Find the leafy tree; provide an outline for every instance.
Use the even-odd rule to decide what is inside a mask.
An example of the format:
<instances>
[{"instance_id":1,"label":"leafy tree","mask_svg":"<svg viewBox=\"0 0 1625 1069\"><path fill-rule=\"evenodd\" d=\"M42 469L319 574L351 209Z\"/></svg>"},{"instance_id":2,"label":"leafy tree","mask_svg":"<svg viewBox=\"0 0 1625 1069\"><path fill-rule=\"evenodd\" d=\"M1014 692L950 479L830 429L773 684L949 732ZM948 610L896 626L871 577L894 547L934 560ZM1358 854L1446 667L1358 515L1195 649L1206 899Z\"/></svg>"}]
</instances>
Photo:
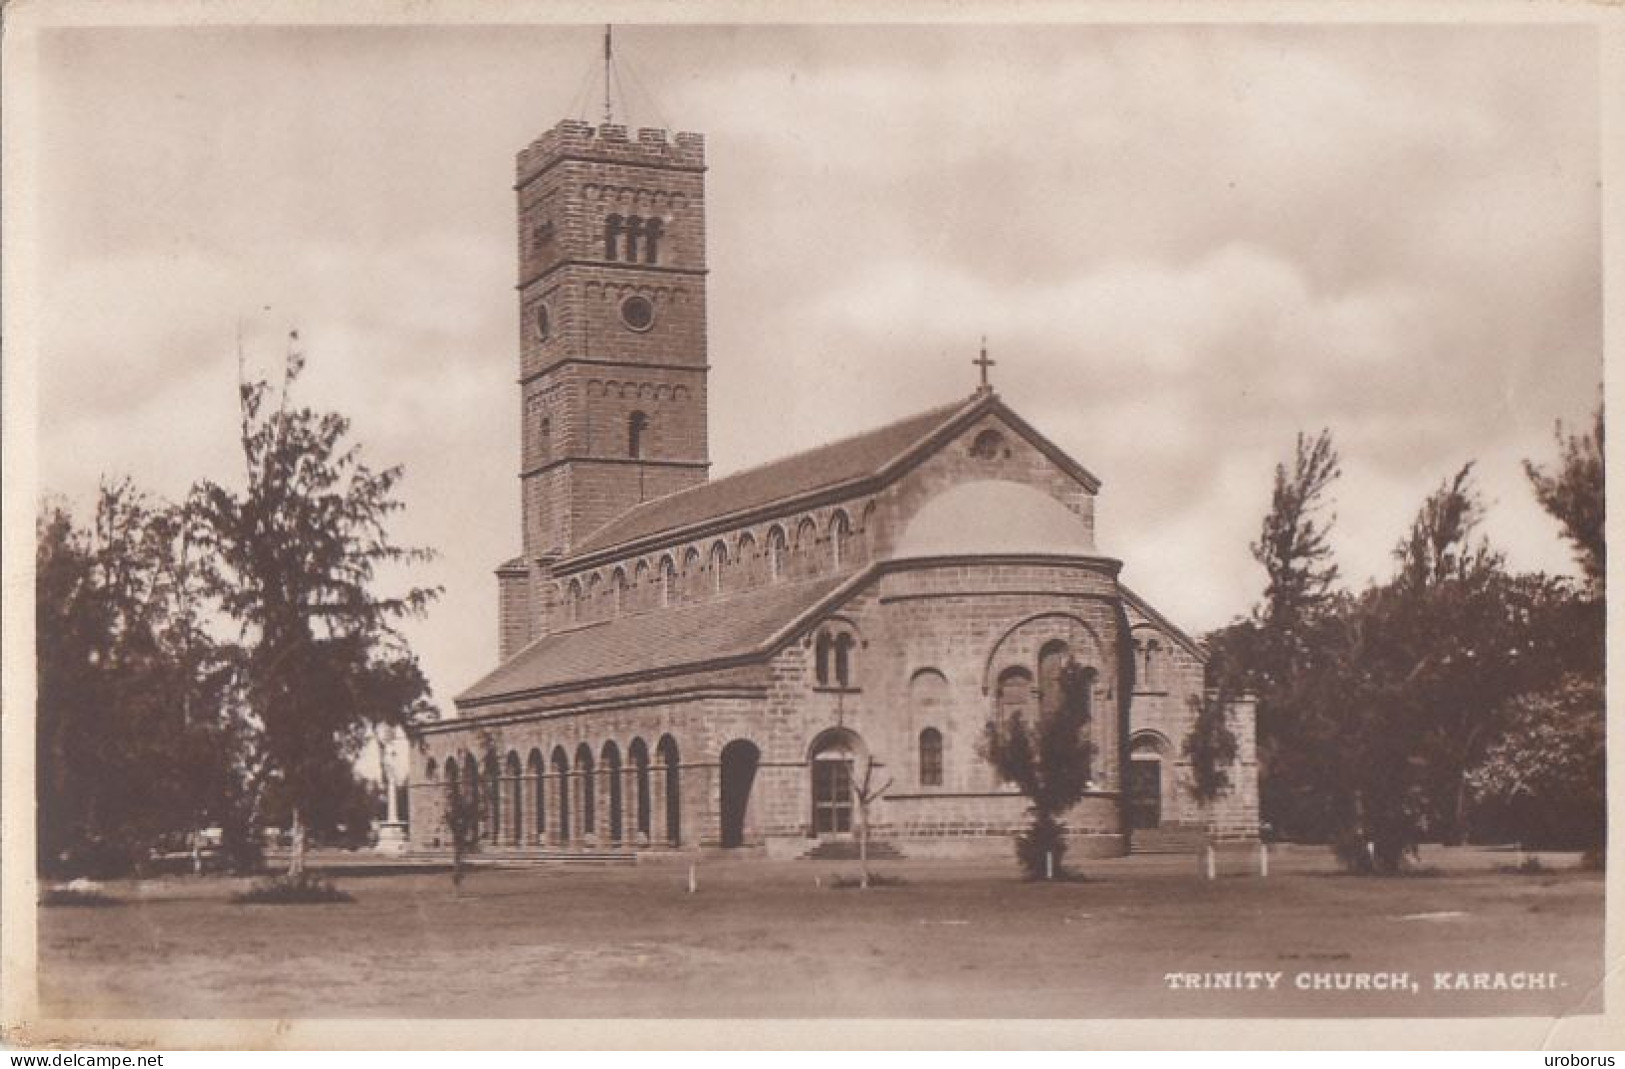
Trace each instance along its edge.
<instances>
[{"instance_id":1,"label":"leafy tree","mask_svg":"<svg viewBox=\"0 0 1625 1069\"><path fill-rule=\"evenodd\" d=\"M1190 792L1194 799L1207 805L1221 797L1233 787L1228 773L1239 752L1239 741L1230 723L1231 698L1221 692L1210 692L1202 696L1191 695L1189 701L1193 722L1191 730L1183 742L1181 751L1191 766L1192 778Z\"/></svg>"},{"instance_id":2,"label":"leafy tree","mask_svg":"<svg viewBox=\"0 0 1625 1069\"><path fill-rule=\"evenodd\" d=\"M386 522L403 507L396 495L400 467L376 471L362 462L359 446L348 443L349 421L339 414L292 406L292 393L304 366L294 333L287 350L280 387L243 376L239 385L240 439L245 479L240 491L205 481L192 491L198 539L207 550L211 588L223 611L239 625L236 668L255 726L256 766L287 803L294 837L289 876L301 875L308 830L332 831L340 821L335 804L352 794L355 760L371 723L404 724L422 712L428 689L417 662L394 625L425 610L440 591L417 586L395 595L381 595L374 590L380 568L426 561L429 551L398 546L389 536Z\"/></svg>"},{"instance_id":3,"label":"leafy tree","mask_svg":"<svg viewBox=\"0 0 1625 1069\"><path fill-rule=\"evenodd\" d=\"M1520 697L1511 704L1509 729L1492 745L1469 778L1475 798L1492 813L1492 818L1524 843L1582 847L1601 852L1606 836L1606 701L1599 679L1571 673L1553 688Z\"/></svg>"},{"instance_id":4,"label":"leafy tree","mask_svg":"<svg viewBox=\"0 0 1625 1069\"><path fill-rule=\"evenodd\" d=\"M126 480L101 484L91 525L81 528L63 503L45 505L37 522L36 620L39 691L37 745L40 863L43 871L115 874L143 864L154 847L214 822L230 825L234 742L223 667L193 608L197 569L188 554L182 511L155 502Z\"/></svg>"},{"instance_id":5,"label":"leafy tree","mask_svg":"<svg viewBox=\"0 0 1625 1069\"><path fill-rule=\"evenodd\" d=\"M1266 570L1268 580L1260 619L1267 627L1289 638L1299 618L1329 597L1338 577L1328 536L1336 516L1328 513L1330 488L1341 475L1340 459L1327 428L1311 439L1300 431L1296 439L1292 469L1281 463L1276 468L1270 509L1263 522L1259 539L1250 546L1253 556Z\"/></svg>"},{"instance_id":6,"label":"leafy tree","mask_svg":"<svg viewBox=\"0 0 1625 1069\"><path fill-rule=\"evenodd\" d=\"M1029 879L1043 877L1050 858L1059 873L1066 849L1065 830L1060 817L1083 797L1089 781L1094 749L1090 740L1092 673L1070 660L1059 672L1059 700L1041 703L1033 724L1020 712L992 720L986 725L980 751L1004 780L1014 783L1028 800L1032 823L1017 841L1018 858Z\"/></svg>"},{"instance_id":7,"label":"leafy tree","mask_svg":"<svg viewBox=\"0 0 1625 1069\"><path fill-rule=\"evenodd\" d=\"M1565 436L1561 422L1557 425L1556 436L1561 453L1558 469L1552 473L1526 459L1524 467L1539 502L1560 523L1564 536L1572 545L1588 581L1600 597L1606 580L1604 422L1603 407L1599 404L1595 412L1592 430L1587 434Z\"/></svg>"},{"instance_id":8,"label":"leafy tree","mask_svg":"<svg viewBox=\"0 0 1625 1069\"><path fill-rule=\"evenodd\" d=\"M1255 695L1261 817L1288 837L1314 838L1327 832L1322 816L1316 817L1315 797L1323 780L1311 739L1325 728L1308 721L1313 712L1300 693L1316 672L1317 649L1312 637L1320 619L1337 592L1338 570L1332 559L1330 535L1335 520L1329 494L1341 474L1341 461L1328 429L1313 436L1297 434L1292 461L1276 465L1270 508L1250 552L1267 573L1263 598L1250 618L1208 636L1210 686L1228 694L1249 693Z\"/></svg>"}]
</instances>

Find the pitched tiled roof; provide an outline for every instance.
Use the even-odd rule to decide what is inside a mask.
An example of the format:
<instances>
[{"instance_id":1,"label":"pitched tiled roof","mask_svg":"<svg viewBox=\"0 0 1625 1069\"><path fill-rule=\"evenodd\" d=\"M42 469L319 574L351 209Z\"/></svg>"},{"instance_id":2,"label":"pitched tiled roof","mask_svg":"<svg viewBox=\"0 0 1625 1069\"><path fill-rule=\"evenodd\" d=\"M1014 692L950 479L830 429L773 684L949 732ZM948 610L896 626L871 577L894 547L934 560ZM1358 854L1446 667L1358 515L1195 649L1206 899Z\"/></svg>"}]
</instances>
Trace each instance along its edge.
<instances>
[{"instance_id":1,"label":"pitched tiled roof","mask_svg":"<svg viewBox=\"0 0 1625 1069\"><path fill-rule=\"evenodd\" d=\"M598 529L577 546L569 556L578 557L654 535L763 506L876 473L888 463L991 395L978 395L968 400L963 399L870 431L644 503Z\"/></svg>"},{"instance_id":2,"label":"pitched tiled roof","mask_svg":"<svg viewBox=\"0 0 1625 1069\"><path fill-rule=\"evenodd\" d=\"M458 704L476 704L524 693L576 683L596 683L635 673L694 665L753 652L851 577L838 576L769 586L735 596L622 617L551 634L532 643L456 698Z\"/></svg>"}]
</instances>

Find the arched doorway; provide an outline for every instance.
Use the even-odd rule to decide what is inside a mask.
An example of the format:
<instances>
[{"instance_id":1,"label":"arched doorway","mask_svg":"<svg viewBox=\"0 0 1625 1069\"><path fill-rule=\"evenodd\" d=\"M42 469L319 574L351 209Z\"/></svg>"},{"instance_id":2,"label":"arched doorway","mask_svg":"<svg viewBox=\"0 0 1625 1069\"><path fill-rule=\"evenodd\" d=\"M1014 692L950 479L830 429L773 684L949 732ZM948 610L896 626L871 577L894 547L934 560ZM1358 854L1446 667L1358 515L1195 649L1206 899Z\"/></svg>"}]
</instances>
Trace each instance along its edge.
<instances>
[{"instance_id":1,"label":"arched doorway","mask_svg":"<svg viewBox=\"0 0 1625 1069\"><path fill-rule=\"evenodd\" d=\"M745 842L750 793L760 760L760 750L753 742L737 738L721 750L720 769L721 845L727 848L743 846Z\"/></svg>"},{"instance_id":2,"label":"arched doorway","mask_svg":"<svg viewBox=\"0 0 1625 1069\"><path fill-rule=\"evenodd\" d=\"M843 728L836 728L823 733L815 739L810 751L811 797L812 802L811 825L812 835L819 837L845 837L853 831L855 802L853 791L855 766L864 753L861 741L854 733Z\"/></svg>"},{"instance_id":3,"label":"arched doorway","mask_svg":"<svg viewBox=\"0 0 1625 1069\"><path fill-rule=\"evenodd\" d=\"M1160 737L1148 733L1137 736L1132 740L1125 789L1128 825L1133 830L1151 830L1160 827L1162 817L1163 759L1164 745Z\"/></svg>"}]
</instances>

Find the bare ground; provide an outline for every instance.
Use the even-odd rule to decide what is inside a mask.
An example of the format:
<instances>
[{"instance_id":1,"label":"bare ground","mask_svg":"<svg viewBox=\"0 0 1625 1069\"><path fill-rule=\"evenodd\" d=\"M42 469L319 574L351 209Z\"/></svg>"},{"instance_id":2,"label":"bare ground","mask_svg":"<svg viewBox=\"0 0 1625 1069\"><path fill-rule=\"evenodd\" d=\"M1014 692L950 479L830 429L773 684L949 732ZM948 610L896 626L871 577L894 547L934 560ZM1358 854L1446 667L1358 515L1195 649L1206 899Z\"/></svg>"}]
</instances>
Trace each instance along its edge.
<instances>
[{"instance_id":1,"label":"bare ground","mask_svg":"<svg viewBox=\"0 0 1625 1069\"><path fill-rule=\"evenodd\" d=\"M1230 855L1218 881L1201 880L1193 858L1137 858L1085 863L1085 882L1022 883L1012 863L895 862L876 869L903 882L864 891L830 886L856 870L852 863L701 861L698 894L687 894L687 865L660 862L628 868L495 869L473 873L458 896L446 874L347 875L355 904L244 907L228 900L237 882L212 877L110 885L118 907L42 909L39 928L41 1009L50 1017L943 1017L1008 1018L1559 1015L1601 1011L1604 885L1600 876L1565 866L1531 874L1497 871L1516 858L1483 850L1427 851L1431 875L1381 880L1338 875L1322 849L1299 848L1276 857L1269 879L1257 878L1250 854ZM1546 991L1435 991L1435 973L1557 973L1560 986ZM1299 991L1298 974L1410 973L1416 991ZM1276 990L1172 990L1167 973L1280 973Z\"/></svg>"}]
</instances>

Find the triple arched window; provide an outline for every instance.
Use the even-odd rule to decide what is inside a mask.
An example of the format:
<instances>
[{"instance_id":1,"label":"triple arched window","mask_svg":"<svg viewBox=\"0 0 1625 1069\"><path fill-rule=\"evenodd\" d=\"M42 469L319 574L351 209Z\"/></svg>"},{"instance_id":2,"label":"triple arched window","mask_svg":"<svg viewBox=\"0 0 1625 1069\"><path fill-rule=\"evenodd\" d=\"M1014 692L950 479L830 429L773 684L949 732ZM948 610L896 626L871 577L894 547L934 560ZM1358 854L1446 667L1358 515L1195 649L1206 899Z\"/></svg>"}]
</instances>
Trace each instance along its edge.
<instances>
[{"instance_id":1,"label":"triple arched window","mask_svg":"<svg viewBox=\"0 0 1625 1069\"><path fill-rule=\"evenodd\" d=\"M606 260L634 263L641 262L651 265L659 263L659 244L665 230L662 219L612 214L606 217L604 231L604 256Z\"/></svg>"}]
</instances>

